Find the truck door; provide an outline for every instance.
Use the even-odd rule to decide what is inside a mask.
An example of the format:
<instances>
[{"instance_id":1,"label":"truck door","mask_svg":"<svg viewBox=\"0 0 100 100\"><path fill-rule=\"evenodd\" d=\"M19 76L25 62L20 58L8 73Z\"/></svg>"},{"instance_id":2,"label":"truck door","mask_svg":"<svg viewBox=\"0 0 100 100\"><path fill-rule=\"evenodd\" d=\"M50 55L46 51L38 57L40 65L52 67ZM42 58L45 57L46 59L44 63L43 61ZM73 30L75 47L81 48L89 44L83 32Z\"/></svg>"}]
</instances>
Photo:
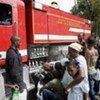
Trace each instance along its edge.
<instances>
[{"instance_id":1,"label":"truck door","mask_svg":"<svg viewBox=\"0 0 100 100\"><path fill-rule=\"evenodd\" d=\"M0 61L0 65L4 63L3 59L4 60L6 56L6 51L8 48L10 44L10 38L13 33L12 17L12 9L11 5L0 3L0 54L1 56Z\"/></svg>"}]
</instances>

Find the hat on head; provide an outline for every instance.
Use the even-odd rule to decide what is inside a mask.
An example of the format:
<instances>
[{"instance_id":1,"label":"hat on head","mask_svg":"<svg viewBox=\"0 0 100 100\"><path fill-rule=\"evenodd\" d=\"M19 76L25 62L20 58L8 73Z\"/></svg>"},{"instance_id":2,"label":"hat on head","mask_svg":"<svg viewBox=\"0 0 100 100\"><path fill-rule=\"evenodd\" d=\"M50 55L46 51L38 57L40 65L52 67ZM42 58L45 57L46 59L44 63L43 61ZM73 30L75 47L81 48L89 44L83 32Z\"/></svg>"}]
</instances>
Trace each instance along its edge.
<instances>
[{"instance_id":1,"label":"hat on head","mask_svg":"<svg viewBox=\"0 0 100 100\"><path fill-rule=\"evenodd\" d=\"M82 46L80 44L76 43L72 43L68 46L71 48L79 52L83 51L82 50Z\"/></svg>"}]
</instances>

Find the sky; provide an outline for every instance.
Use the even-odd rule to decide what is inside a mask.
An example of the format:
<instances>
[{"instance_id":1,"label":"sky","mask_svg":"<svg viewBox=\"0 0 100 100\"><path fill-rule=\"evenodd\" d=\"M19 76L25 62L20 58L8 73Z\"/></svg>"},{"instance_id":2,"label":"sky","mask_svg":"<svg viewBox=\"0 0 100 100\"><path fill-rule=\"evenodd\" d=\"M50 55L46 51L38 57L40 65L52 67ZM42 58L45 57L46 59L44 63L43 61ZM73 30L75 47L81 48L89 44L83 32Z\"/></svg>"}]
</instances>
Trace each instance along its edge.
<instances>
[{"instance_id":1,"label":"sky","mask_svg":"<svg viewBox=\"0 0 100 100\"><path fill-rule=\"evenodd\" d=\"M68 12L70 12L71 9L74 4L75 6L75 0L54 0L58 2L56 3L58 3L61 10ZM36 1L50 6L50 5L53 0L34 0Z\"/></svg>"}]
</instances>

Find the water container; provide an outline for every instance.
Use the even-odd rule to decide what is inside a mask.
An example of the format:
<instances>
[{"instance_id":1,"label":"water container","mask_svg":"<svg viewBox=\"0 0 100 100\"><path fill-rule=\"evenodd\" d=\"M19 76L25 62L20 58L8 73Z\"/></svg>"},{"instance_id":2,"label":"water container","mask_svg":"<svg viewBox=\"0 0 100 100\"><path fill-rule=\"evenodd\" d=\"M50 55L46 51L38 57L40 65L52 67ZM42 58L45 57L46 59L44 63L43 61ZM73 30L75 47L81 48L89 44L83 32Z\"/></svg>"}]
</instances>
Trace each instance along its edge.
<instances>
[{"instance_id":1,"label":"water container","mask_svg":"<svg viewBox=\"0 0 100 100\"><path fill-rule=\"evenodd\" d=\"M19 100L19 92L17 88L13 93L12 100Z\"/></svg>"}]
</instances>

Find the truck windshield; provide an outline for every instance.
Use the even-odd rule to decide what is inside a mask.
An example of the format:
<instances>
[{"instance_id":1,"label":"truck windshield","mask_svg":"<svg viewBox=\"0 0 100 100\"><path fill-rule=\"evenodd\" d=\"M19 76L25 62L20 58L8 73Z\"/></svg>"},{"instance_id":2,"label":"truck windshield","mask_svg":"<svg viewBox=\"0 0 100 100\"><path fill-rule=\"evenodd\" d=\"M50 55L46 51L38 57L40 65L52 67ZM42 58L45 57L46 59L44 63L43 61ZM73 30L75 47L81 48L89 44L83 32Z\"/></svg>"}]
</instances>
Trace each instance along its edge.
<instances>
[{"instance_id":1,"label":"truck windshield","mask_svg":"<svg viewBox=\"0 0 100 100\"><path fill-rule=\"evenodd\" d=\"M11 25L12 23L12 10L10 5L0 3L0 25Z\"/></svg>"}]
</instances>

